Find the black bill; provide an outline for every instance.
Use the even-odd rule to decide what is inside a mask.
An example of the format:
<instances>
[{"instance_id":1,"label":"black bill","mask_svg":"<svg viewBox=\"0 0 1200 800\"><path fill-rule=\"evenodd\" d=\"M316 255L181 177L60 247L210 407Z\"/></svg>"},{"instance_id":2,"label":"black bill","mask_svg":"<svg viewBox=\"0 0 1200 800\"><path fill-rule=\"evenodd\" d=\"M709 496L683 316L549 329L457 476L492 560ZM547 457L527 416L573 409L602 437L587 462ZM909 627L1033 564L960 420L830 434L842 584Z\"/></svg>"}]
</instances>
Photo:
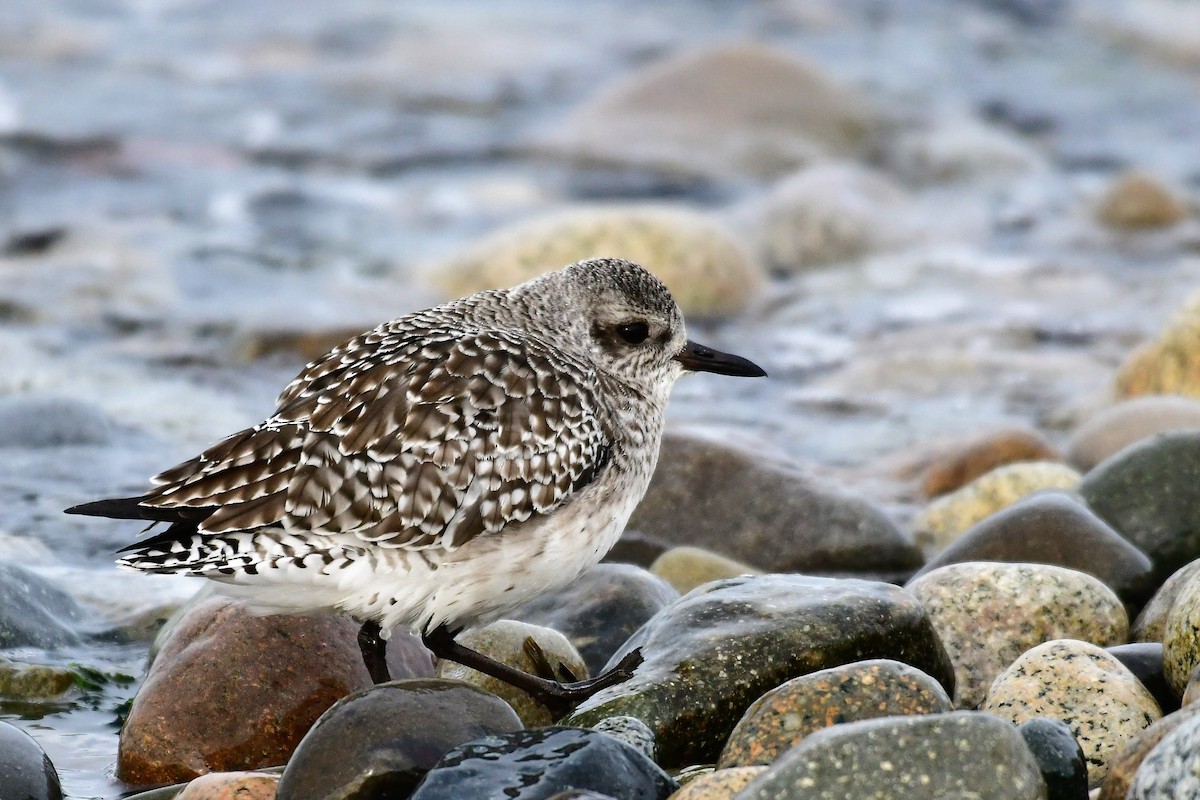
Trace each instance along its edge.
<instances>
[{"instance_id":1,"label":"black bill","mask_svg":"<svg viewBox=\"0 0 1200 800\"><path fill-rule=\"evenodd\" d=\"M742 377L764 377L768 374L760 367L747 359L732 354L720 352L689 340L682 351L674 357L686 370Z\"/></svg>"}]
</instances>

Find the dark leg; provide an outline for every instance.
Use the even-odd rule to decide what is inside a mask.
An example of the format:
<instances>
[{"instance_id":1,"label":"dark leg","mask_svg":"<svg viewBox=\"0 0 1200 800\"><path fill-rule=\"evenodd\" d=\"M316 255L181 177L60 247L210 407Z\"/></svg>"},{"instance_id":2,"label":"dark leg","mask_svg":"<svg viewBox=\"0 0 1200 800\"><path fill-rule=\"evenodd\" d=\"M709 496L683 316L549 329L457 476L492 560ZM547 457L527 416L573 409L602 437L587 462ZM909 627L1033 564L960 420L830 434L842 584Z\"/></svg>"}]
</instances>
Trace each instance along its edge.
<instances>
[{"instance_id":1,"label":"dark leg","mask_svg":"<svg viewBox=\"0 0 1200 800\"><path fill-rule=\"evenodd\" d=\"M374 684L390 682L390 675L386 661L386 642L381 636L381 629L377 622L369 621L363 624L358 634L358 642L364 663Z\"/></svg>"},{"instance_id":2,"label":"dark leg","mask_svg":"<svg viewBox=\"0 0 1200 800\"><path fill-rule=\"evenodd\" d=\"M526 692L559 717L576 705L601 690L628 680L634 670L642 661L640 650L633 650L613 669L590 680L565 683L531 675L455 642L454 635L444 625L423 636L423 642L436 656L453 661L508 683Z\"/></svg>"}]
</instances>

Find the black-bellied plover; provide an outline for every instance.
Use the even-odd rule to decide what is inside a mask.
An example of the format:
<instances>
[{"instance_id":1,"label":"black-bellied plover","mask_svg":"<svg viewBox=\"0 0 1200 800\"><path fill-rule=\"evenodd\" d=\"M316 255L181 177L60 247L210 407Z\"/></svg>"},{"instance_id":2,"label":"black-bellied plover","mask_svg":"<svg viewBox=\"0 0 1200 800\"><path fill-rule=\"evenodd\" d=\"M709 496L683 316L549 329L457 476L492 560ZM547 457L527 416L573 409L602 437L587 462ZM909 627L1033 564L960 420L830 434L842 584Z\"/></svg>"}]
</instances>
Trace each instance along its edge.
<instances>
[{"instance_id":1,"label":"black-bellied plover","mask_svg":"<svg viewBox=\"0 0 1200 800\"><path fill-rule=\"evenodd\" d=\"M766 375L755 363L687 341L681 312L663 284L639 265L616 259L595 259L574 264L507 290L487 291L385 323L312 362L282 391L275 414L153 478L154 488L139 496L97 501L68 509L72 513L167 523L168 528L124 549L118 564L135 570L209 577L262 613L340 609L362 622L359 644L373 681L387 681L383 638L397 625L420 634L434 654L486 672L561 708L628 677L640 655L589 681L561 682L514 669L456 643L460 630L497 619L537 594L565 586L601 559L617 540L655 471L668 395L677 378L692 370L747 377Z\"/></svg>"}]
</instances>

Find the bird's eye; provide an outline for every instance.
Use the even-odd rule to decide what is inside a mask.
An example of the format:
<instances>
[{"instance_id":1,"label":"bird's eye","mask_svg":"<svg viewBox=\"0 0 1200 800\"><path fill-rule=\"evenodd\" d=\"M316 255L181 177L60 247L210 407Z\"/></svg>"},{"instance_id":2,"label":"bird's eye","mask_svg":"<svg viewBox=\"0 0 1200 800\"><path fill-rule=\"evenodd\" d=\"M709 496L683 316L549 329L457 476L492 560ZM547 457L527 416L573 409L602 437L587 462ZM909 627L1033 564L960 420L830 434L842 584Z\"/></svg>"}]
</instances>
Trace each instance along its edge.
<instances>
[{"instance_id":1,"label":"bird's eye","mask_svg":"<svg viewBox=\"0 0 1200 800\"><path fill-rule=\"evenodd\" d=\"M618 325L616 328L617 335L625 342L632 345L636 345L645 341L649 336L649 328L648 323L641 321Z\"/></svg>"}]
</instances>

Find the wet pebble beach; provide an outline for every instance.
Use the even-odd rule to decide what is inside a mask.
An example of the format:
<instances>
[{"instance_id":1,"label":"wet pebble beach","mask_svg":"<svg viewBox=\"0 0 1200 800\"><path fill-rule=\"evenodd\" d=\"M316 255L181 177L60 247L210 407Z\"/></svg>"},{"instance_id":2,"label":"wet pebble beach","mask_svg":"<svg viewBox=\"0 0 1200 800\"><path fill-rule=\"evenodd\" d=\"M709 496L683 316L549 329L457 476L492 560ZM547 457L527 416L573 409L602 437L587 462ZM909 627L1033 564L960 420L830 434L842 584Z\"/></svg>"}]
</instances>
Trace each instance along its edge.
<instances>
[{"instance_id":1,"label":"wet pebble beach","mask_svg":"<svg viewBox=\"0 0 1200 800\"><path fill-rule=\"evenodd\" d=\"M1196 796L1200 720L1200 33L1200 5L1184 0L1066 0L519 3L50 0L0 5L0 799L483 798L582 800L780 800L784 798L1158 799ZM592 255L630 258L660 275L684 310L692 338L761 363L768 380L691 376L674 389L658 472L609 558L573 585L462 636L471 646L528 671L542 658L582 679L642 648L634 676L559 716L514 688L433 657L418 638L399 632L387 642L391 683L372 686L348 616L256 616L194 579L118 572L113 554L137 536L139 523L63 515L66 506L143 491L147 477L270 415L276 395L307 361L379 322L480 289L506 286Z\"/></svg>"}]
</instances>

